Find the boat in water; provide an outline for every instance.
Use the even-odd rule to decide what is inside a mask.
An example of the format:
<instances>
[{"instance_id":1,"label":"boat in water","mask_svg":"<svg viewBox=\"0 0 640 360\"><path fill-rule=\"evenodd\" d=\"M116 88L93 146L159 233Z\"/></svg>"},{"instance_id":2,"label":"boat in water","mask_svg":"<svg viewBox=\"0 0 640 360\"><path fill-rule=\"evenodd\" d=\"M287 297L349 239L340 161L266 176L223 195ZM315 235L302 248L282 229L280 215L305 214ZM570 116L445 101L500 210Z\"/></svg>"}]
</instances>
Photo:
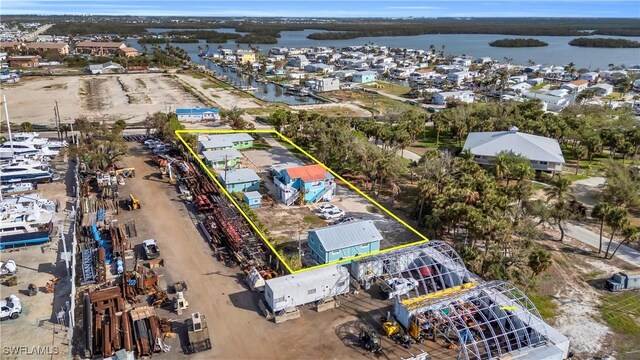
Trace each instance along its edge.
<instances>
[{"instance_id":1,"label":"boat in water","mask_svg":"<svg viewBox=\"0 0 640 360\"><path fill-rule=\"evenodd\" d=\"M25 207L17 203L16 205L0 209L0 250L10 248L33 245L38 245L48 242L53 229L53 213L39 208L37 205L30 207Z\"/></svg>"}]
</instances>

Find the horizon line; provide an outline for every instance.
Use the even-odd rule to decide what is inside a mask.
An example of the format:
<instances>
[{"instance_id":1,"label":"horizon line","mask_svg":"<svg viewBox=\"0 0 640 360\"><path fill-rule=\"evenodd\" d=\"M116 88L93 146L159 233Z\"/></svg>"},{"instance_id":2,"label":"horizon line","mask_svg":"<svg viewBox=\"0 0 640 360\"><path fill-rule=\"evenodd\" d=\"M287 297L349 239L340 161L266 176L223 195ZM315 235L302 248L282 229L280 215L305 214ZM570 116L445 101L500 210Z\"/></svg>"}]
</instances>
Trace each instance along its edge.
<instances>
[{"instance_id":1,"label":"horizon line","mask_svg":"<svg viewBox=\"0 0 640 360\"><path fill-rule=\"evenodd\" d=\"M640 17L601 17L579 16L417 16L389 16L385 17L377 16L361 16L357 17L345 16L264 16L233 15L213 16L191 15L128 15L106 14L78 14L71 13L63 14L64 13L56 14L11 13L2 15L5 17L18 17L23 16L46 17L69 16L92 17L109 17L132 18L187 18L210 19L231 19L235 18L256 19L405 19L457 19L461 20L468 19L560 19L613 19L620 20L624 19L633 20L640 19Z\"/></svg>"}]
</instances>

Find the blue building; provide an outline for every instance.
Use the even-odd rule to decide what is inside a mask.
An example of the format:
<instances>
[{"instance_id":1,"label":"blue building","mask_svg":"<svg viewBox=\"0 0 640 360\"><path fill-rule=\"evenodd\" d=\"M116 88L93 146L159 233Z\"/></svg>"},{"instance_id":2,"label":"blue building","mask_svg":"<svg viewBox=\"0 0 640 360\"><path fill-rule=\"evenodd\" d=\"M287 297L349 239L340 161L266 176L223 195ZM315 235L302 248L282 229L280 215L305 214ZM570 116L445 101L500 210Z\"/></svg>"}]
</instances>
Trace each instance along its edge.
<instances>
[{"instance_id":1,"label":"blue building","mask_svg":"<svg viewBox=\"0 0 640 360\"><path fill-rule=\"evenodd\" d=\"M219 109L215 108L198 108L184 108L176 109L176 114L179 121L209 121L220 120L220 113Z\"/></svg>"},{"instance_id":2,"label":"blue building","mask_svg":"<svg viewBox=\"0 0 640 360\"><path fill-rule=\"evenodd\" d=\"M259 192L255 191L249 191L251 192L247 192L244 194L244 198L243 200L248 204L250 208L258 208L261 206L261 202L262 196Z\"/></svg>"},{"instance_id":3,"label":"blue building","mask_svg":"<svg viewBox=\"0 0 640 360\"><path fill-rule=\"evenodd\" d=\"M211 150L203 151L202 155L203 155L206 165L211 167L214 169L225 169L230 167L234 167L239 161L242 157L242 154L237 150L233 148L229 148L227 149L215 150Z\"/></svg>"},{"instance_id":4,"label":"blue building","mask_svg":"<svg viewBox=\"0 0 640 360\"><path fill-rule=\"evenodd\" d=\"M337 225L314 229L308 231L308 244L313 258L320 263L326 263L349 258L360 255L367 254L380 250L380 243L382 236L371 220L349 222Z\"/></svg>"},{"instance_id":5,"label":"blue building","mask_svg":"<svg viewBox=\"0 0 640 360\"><path fill-rule=\"evenodd\" d=\"M313 203L323 201L331 201L332 197L335 193L336 189L334 178L328 171L318 164L313 165L296 166L283 169L274 175L274 182L277 192L276 197L281 201L287 205L291 205L300 200L300 195L304 196L304 203Z\"/></svg>"},{"instance_id":6,"label":"blue building","mask_svg":"<svg viewBox=\"0 0 640 360\"><path fill-rule=\"evenodd\" d=\"M369 83L375 81L376 77L376 72L370 71L363 71L359 72L353 73L352 82L357 83Z\"/></svg>"},{"instance_id":7,"label":"blue building","mask_svg":"<svg viewBox=\"0 0 640 360\"><path fill-rule=\"evenodd\" d=\"M253 170L244 168L242 169L238 169L226 171L218 171L218 179L228 192L247 192L260 190L260 178Z\"/></svg>"}]
</instances>

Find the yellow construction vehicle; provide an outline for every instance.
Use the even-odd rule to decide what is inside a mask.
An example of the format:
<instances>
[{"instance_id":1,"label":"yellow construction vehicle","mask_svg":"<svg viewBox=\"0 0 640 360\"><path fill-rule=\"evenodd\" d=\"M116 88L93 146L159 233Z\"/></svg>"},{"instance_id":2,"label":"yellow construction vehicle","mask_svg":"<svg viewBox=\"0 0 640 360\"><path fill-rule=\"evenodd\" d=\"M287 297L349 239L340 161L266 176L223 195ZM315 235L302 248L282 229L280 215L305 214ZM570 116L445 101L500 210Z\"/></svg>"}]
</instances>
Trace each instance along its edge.
<instances>
[{"instance_id":1,"label":"yellow construction vehicle","mask_svg":"<svg viewBox=\"0 0 640 360\"><path fill-rule=\"evenodd\" d=\"M140 203L138 199L132 194L130 194L129 197L130 197L129 202L129 210L141 209L140 208Z\"/></svg>"}]
</instances>

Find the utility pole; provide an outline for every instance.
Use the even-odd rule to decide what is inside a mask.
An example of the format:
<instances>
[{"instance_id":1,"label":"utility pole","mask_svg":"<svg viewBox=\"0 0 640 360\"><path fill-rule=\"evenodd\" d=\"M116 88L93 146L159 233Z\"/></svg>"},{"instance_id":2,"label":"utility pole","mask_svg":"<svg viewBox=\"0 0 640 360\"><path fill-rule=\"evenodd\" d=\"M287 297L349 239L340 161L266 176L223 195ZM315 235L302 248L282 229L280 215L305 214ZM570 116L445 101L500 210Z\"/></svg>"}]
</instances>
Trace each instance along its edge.
<instances>
[{"instance_id":1,"label":"utility pole","mask_svg":"<svg viewBox=\"0 0 640 360\"><path fill-rule=\"evenodd\" d=\"M56 122L56 127L59 140L61 138L60 125L60 118L59 107L56 99L55 104Z\"/></svg>"}]
</instances>

